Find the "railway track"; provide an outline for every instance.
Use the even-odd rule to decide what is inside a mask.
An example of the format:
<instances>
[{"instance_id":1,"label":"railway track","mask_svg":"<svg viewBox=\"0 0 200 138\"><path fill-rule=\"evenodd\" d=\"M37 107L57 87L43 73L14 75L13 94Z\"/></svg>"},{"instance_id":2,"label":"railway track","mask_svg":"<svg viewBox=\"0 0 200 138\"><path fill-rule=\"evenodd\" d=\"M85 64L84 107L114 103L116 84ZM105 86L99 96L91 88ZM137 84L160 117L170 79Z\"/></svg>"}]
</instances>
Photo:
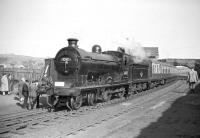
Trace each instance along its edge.
<instances>
[{"instance_id":1,"label":"railway track","mask_svg":"<svg viewBox=\"0 0 200 138\"><path fill-rule=\"evenodd\" d=\"M164 88L169 86L173 83L169 83L169 84L152 89L139 93L138 94L129 96L127 99L123 98L119 99L114 99L110 101L102 103L97 103L97 105L95 106L84 106L82 107L78 110L70 111L64 110L50 113L45 110L35 110L23 113L18 113L10 115L4 117L0 116L0 137L7 137L18 136L20 137L26 134L27 130L32 130L40 128L43 128L47 126L52 126L52 125L57 123L61 123L64 121L70 120L82 116L86 116L91 112L100 110L107 106L113 106L113 104L116 104L131 100L138 97L145 95ZM141 105L137 104L127 109L123 109L119 112L112 115L109 115L105 118L99 119L84 125L83 124L78 127L70 127L73 129L67 129L67 132L63 132L64 136L72 135L89 127L91 127L96 124L100 123L107 120L120 115L121 114L128 112L131 110L133 110L139 106ZM178 82L176 87L180 86L180 81ZM163 96L165 95L160 95Z\"/></svg>"},{"instance_id":2,"label":"railway track","mask_svg":"<svg viewBox=\"0 0 200 138\"><path fill-rule=\"evenodd\" d=\"M117 110L116 111L108 112L107 113L105 116L101 117L98 118L98 120L92 119L91 123L90 121L86 123L79 127L76 127L66 130L66 132L65 132L60 135L52 136L55 137L59 137L59 138L68 136L75 135L80 132L83 131L87 130L88 128L93 127L97 125L107 121L109 120L117 117L127 113L140 110L146 106L148 106L152 104L150 103L155 103L156 100L161 99L167 99L171 101L173 101L170 99L175 99L174 95L174 91L171 92L167 91L165 93L161 93L161 94L155 97L149 99L144 102L142 101L135 104L130 105L125 108L117 108ZM180 85L179 85L174 88L176 89L180 87Z\"/></svg>"}]
</instances>

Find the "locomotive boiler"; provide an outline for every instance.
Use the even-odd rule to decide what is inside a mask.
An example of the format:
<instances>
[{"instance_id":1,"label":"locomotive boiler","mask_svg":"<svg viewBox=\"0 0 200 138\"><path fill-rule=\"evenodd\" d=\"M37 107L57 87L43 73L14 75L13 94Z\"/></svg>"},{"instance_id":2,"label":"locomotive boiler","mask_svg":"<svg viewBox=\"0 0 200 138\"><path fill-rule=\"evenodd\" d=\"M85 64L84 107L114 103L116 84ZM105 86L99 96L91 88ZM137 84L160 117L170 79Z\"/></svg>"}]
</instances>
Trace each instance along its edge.
<instances>
[{"instance_id":1,"label":"locomotive boiler","mask_svg":"<svg viewBox=\"0 0 200 138\"><path fill-rule=\"evenodd\" d=\"M110 52L106 54L102 53L101 52L101 47L97 45L96 44L93 48L93 52L86 52L85 50L79 49L77 43L78 39L68 39L69 44L68 47L63 48L56 54L54 62L55 62L55 68L58 72L58 77L59 81L63 81L64 82L64 86L67 87L82 86L87 85L92 82L92 83L96 82L103 83L114 80L118 80L117 79L115 74L121 74L119 73L123 71L121 63L122 61L122 54L118 52Z\"/></svg>"}]
</instances>

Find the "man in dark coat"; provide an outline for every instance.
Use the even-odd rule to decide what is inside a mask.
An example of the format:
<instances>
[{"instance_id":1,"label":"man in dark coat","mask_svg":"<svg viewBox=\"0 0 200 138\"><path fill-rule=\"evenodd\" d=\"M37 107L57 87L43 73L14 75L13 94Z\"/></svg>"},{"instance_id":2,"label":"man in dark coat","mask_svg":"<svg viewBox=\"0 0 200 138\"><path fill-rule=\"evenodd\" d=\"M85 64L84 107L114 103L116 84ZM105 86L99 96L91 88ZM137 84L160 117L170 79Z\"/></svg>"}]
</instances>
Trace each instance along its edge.
<instances>
[{"instance_id":1,"label":"man in dark coat","mask_svg":"<svg viewBox=\"0 0 200 138\"><path fill-rule=\"evenodd\" d=\"M23 86L25 82L25 78L21 78L21 80L18 85L18 89L19 97L20 102L24 101L24 97L22 93Z\"/></svg>"},{"instance_id":2,"label":"man in dark coat","mask_svg":"<svg viewBox=\"0 0 200 138\"><path fill-rule=\"evenodd\" d=\"M28 102L29 91L28 93L29 89L28 82L24 80L26 79L24 78L22 78L18 86L20 100L21 102L23 98L24 99L23 108L25 108L29 109Z\"/></svg>"}]
</instances>

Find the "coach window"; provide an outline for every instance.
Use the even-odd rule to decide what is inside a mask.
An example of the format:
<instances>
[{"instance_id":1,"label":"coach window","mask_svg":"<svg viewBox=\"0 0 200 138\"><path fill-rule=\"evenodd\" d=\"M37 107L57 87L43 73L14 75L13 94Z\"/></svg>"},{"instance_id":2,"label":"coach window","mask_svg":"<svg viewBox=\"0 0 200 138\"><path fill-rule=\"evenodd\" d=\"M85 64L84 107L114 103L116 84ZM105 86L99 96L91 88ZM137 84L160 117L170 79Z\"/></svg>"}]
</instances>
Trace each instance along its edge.
<instances>
[{"instance_id":1,"label":"coach window","mask_svg":"<svg viewBox=\"0 0 200 138\"><path fill-rule=\"evenodd\" d=\"M155 73L157 73L157 65L155 65Z\"/></svg>"},{"instance_id":2,"label":"coach window","mask_svg":"<svg viewBox=\"0 0 200 138\"><path fill-rule=\"evenodd\" d=\"M165 74L165 66L163 69L163 73Z\"/></svg>"},{"instance_id":3,"label":"coach window","mask_svg":"<svg viewBox=\"0 0 200 138\"><path fill-rule=\"evenodd\" d=\"M159 73L161 73L161 65L159 63Z\"/></svg>"},{"instance_id":4,"label":"coach window","mask_svg":"<svg viewBox=\"0 0 200 138\"><path fill-rule=\"evenodd\" d=\"M162 75L162 66L160 64L160 72Z\"/></svg>"},{"instance_id":5,"label":"coach window","mask_svg":"<svg viewBox=\"0 0 200 138\"><path fill-rule=\"evenodd\" d=\"M157 66L157 73L159 73L159 63Z\"/></svg>"},{"instance_id":6,"label":"coach window","mask_svg":"<svg viewBox=\"0 0 200 138\"><path fill-rule=\"evenodd\" d=\"M157 73L159 73L159 64L157 64Z\"/></svg>"},{"instance_id":7,"label":"coach window","mask_svg":"<svg viewBox=\"0 0 200 138\"><path fill-rule=\"evenodd\" d=\"M125 67L127 64L127 57L125 56L124 63Z\"/></svg>"},{"instance_id":8,"label":"coach window","mask_svg":"<svg viewBox=\"0 0 200 138\"><path fill-rule=\"evenodd\" d=\"M152 73L154 73L154 65L152 65Z\"/></svg>"}]
</instances>

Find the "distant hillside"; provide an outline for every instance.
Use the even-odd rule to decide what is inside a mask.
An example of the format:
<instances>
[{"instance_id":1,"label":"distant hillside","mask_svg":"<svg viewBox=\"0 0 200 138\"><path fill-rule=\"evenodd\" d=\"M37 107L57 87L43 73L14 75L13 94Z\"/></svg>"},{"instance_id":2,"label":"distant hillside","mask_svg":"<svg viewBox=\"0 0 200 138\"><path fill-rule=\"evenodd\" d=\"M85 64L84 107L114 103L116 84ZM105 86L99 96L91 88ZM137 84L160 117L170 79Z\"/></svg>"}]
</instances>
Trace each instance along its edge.
<instances>
[{"instance_id":1,"label":"distant hillside","mask_svg":"<svg viewBox=\"0 0 200 138\"><path fill-rule=\"evenodd\" d=\"M23 68L38 69L42 69L40 68L44 67L44 59L42 58L33 57L20 55L10 54L0 54L0 65L2 65L7 68L13 67L18 68Z\"/></svg>"}]
</instances>

